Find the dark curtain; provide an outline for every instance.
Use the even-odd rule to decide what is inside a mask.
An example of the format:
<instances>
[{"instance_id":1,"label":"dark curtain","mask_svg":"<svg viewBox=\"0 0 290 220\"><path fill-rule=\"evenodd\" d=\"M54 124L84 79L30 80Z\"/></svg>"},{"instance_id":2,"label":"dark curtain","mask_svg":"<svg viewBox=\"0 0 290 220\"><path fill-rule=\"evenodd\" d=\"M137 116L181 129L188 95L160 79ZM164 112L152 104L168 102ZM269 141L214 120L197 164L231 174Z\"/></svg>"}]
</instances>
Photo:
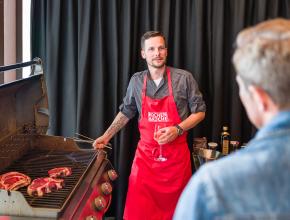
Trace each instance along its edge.
<instances>
[{"instance_id":1,"label":"dark curtain","mask_svg":"<svg viewBox=\"0 0 290 220\"><path fill-rule=\"evenodd\" d=\"M229 125L233 139L246 142L254 135L255 131L248 120L238 97L238 89L235 79L234 69L231 62L234 40L238 32L245 27L270 18L281 17L290 18L290 0L133 0L32 0L32 57L39 57L43 59L50 106L50 134L66 136L74 136L76 132L94 138L102 134L112 121L125 94L127 85L132 74L137 71L143 70L146 66L140 55L140 38L145 31L152 30L160 30L166 35L168 42L168 65L189 70L197 80L207 105L206 119L191 133L189 140L190 146L193 137L205 136L210 141L218 142L222 125ZM120 176L115 185L112 204L108 214L121 220L123 211L127 187L127 181L138 137L137 126L137 120L135 117L112 141L114 149L109 157Z\"/></svg>"}]
</instances>

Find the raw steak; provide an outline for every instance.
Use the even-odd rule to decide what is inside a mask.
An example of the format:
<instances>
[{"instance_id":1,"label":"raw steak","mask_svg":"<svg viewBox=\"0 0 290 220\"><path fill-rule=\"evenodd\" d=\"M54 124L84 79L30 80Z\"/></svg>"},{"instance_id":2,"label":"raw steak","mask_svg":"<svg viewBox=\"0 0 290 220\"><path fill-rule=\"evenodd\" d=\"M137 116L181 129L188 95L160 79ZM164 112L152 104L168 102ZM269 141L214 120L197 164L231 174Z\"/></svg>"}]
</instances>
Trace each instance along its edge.
<instances>
[{"instance_id":1,"label":"raw steak","mask_svg":"<svg viewBox=\"0 0 290 220\"><path fill-rule=\"evenodd\" d=\"M59 168L54 168L48 171L49 176L53 178L62 177L68 176L72 174L72 171L70 167L57 167Z\"/></svg>"},{"instance_id":2,"label":"raw steak","mask_svg":"<svg viewBox=\"0 0 290 220\"><path fill-rule=\"evenodd\" d=\"M49 193L53 190L57 190L62 188L64 185L64 180L62 179L57 179L49 177L42 177L40 178L34 179L31 184L27 187L27 193L31 196L36 196L41 197L45 194L43 193Z\"/></svg>"},{"instance_id":3,"label":"raw steak","mask_svg":"<svg viewBox=\"0 0 290 220\"><path fill-rule=\"evenodd\" d=\"M11 190L16 190L22 187L29 185L31 181L30 177L27 176L27 175L17 172L7 172L9 173L2 174L0 177L0 189L8 190L13 191Z\"/></svg>"}]
</instances>

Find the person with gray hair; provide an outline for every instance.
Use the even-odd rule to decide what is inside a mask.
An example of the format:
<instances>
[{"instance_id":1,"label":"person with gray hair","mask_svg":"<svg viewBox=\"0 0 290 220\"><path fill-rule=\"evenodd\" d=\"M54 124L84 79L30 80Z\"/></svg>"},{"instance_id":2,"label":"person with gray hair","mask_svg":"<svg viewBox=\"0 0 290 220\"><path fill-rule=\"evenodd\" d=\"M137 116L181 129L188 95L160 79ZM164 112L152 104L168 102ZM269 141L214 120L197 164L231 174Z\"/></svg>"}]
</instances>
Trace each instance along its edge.
<instances>
[{"instance_id":1,"label":"person with gray hair","mask_svg":"<svg viewBox=\"0 0 290 220\"><path fill-rule=\"evenodd\" d=\"M200 168L197 173L193 176L180 197L174 216L174 220L196 219L290 219L290 114L290 21L279 18L263 22L253 27L247 28L239 33L236 40L237 46L233 58L233 62L237 73L236 78L239 88L239 95L251 122L259 129L255 136L248 144L246 148L222 159L207 164Z\"/></svg>"}]
</instances>

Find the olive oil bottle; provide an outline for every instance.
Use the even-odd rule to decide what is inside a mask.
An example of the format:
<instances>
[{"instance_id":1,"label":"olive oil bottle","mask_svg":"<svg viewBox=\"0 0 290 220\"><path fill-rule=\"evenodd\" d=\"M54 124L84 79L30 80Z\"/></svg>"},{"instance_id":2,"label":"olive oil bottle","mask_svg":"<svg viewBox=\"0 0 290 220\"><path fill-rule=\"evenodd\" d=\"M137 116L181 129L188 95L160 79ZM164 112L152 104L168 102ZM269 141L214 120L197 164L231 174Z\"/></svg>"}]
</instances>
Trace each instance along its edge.
<instances>
[{"instance_id":1,"label":"olive oil bottle","mask_svg":"<svg viewBox=\"0 0 290 220\"><path fill-rule=\"evenodd\" d=\"M223 126L223 129L221 135L221 147L222 153L223 155L227 155L229 154L230 142L230 135L228 126Z\"/></svg>"}]
</instances>

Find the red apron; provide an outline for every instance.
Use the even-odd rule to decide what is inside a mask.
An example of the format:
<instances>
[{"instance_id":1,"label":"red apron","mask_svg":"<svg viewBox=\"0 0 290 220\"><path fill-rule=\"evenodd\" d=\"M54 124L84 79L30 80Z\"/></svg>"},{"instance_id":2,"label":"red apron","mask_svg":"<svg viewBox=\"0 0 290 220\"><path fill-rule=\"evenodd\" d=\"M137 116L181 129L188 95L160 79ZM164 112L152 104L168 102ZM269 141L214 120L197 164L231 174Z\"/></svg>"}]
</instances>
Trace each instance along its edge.
<instances>
[{"instance_id":1,"label":"red apron","mask_svg":"<svg viewBox=\"0 0 290 220\"><path fill-rule=\"evenodd\" d=\"M153 159L159 156L159 144L153 139L154 129L154 125L162 123L162 125L171 126L181 122L174 99L172 89L170 72L167 67L167 72L169 95L161 99L153 99L146 96L147 75L145 76L142 91L142 98L141 117L139 121L140 140L139 140L131 170L124 214L124 219L129 220L171 220L179 197L182 191L189 179L191 175L190 153L188 147L186 139L187 134L186 132L169 144L163 145L162 154L168 159L162 163Z\"/></svg>"}]
</instances>

